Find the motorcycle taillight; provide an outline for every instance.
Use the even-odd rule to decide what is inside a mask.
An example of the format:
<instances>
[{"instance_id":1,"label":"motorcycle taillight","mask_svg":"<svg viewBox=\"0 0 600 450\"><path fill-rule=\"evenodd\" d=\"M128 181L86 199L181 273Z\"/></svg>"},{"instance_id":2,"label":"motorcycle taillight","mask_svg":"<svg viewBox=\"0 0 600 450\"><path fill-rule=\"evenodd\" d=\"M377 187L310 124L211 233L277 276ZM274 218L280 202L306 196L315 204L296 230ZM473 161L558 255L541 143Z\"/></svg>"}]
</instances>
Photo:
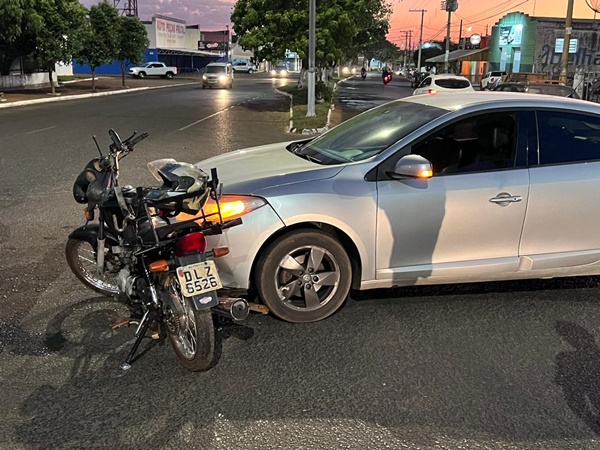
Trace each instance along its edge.
<instances>
[{"instance_id":1,"label":"motorcycle taillight","mask_svg":"<svg viewBox=\"0 0 600 450\"><path fill-rule=\"evenodd\" d=\"M189 253L196 252L202 253L205 251L207 243L204 234L201 232L196 232L187 235L182 238L178 243L174 253L178 257L182 257Z\"/></svg>"}]
</instances>

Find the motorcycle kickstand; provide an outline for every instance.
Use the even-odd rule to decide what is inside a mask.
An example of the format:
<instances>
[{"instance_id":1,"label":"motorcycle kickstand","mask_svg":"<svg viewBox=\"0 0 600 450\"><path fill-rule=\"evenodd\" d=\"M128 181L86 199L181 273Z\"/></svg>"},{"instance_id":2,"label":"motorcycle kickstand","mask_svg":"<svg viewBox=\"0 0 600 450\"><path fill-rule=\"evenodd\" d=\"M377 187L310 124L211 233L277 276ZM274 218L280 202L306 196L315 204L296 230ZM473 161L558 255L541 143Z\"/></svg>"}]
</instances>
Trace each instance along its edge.
<instances>
[{"instance_id":1,"label":"motorcycle kickstand","mask_svg":"<svg viewBox=\"0 0 600 450\"><path fill-rule=\"evenodd\" d=\"M136 356L135 354L148 329L158 314L155 312L146 311L136 330L136 335L137 337L127 357L120 367L124 372L130 369L132 364L154 346L158 342L154 340L144 348L142 352Z\"/></svg>"}]
</instances>

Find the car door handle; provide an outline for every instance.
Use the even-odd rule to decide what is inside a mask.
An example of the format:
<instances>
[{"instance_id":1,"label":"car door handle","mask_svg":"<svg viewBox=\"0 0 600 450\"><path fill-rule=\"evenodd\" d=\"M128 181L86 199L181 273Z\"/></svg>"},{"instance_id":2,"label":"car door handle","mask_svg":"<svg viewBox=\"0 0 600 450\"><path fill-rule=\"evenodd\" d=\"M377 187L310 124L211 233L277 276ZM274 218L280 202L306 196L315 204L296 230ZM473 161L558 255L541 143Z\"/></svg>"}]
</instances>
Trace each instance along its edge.
<instances>
[{"instance_id":1,"label":"car door handle","mask_svg":"<svg viewBox=\"0 0 600 450\"><path fill-rule=\"evenodd\" d=\"M497 197L492 198L488 201L498 204L503 203L514 203L522 201L522 196L519 195L513 196L508 193L501 193L496 196Z\"/></svg>"}]
</instances>

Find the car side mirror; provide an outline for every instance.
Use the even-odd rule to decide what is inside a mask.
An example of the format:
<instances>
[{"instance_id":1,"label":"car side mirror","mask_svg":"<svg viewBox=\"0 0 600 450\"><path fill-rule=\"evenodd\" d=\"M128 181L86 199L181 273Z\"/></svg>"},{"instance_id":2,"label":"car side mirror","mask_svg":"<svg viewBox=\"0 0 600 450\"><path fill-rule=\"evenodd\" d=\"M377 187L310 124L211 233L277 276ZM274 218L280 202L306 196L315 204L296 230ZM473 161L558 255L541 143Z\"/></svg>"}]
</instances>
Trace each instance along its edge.
<instances>
[{"instance_id":1,"label":"car side mirror","mask_svg":"<svg viewBox=\"0 0 600 450\"><path fill-rule=\"evenodd\" d=\"M401 158L396 164L393 171L387 171L386 175L393 179L413 178L422 179L430 179L433 175L433 167L430 161L419 155L408 155Z\"/></svg>"}]
</instances>

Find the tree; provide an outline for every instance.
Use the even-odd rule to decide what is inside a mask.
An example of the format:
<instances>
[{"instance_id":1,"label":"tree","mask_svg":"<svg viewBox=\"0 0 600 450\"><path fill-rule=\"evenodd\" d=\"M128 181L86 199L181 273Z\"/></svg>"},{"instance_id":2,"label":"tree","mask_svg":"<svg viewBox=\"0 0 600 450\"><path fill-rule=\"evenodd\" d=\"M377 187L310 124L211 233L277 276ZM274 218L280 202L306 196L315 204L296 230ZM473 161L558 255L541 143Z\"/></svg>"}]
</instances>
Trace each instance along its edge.
<instances>
[{"instance_id":1,"label":"tree","mask_svg":"<svg viewBox=\"0 0 600 450\"><path fill-rule=\"evenodd\" d=\"M37 43L33 56L38 60L42 68L48 71L52 94L56 93L52 75L57 62L71 63L73 53L77 52L81 46L80 31L85 26L87 9L77 0L47 0L39 2L38 10L43 18L43 26L37 33L36 39Z\"/></svg>"},{"instance_id":2,"label":"tree","mask_svg":"<svg viewBox=\"0 0 600 450\"><path fill-rule=\"evenodd\" d=\"M287 0L238 0L231 17L239 44L245 49L253 50L258 60L266 59L272 61L283 58L287 50L296 52L303 61L303 68L307 69L308 41L308 17L309 13L308 0L300 0L293 5ZM384 0L319 0L317 4L316 27L316 67L332 67L337 61L356 55L361 47L366 44L375 36L385 36L389 28L389 17L391 10Z\"/></svg>"},{"instance_id":3,"label":"tree","mask_svg":"<svg viewBox=\"0 0 600 450\"><path fill-rule=\"evenodd\" d=\"M118 10L107 3L100 3L100 4L92 6L89 12L89 20L82 31L82 48L73 57L79 61L89 66L91 70L92 80L92 89L95 93L95 70L98 66L109 63L117 59L119 50L119 17Z\"/></svg>"},{"instance_id":4,"label":"tree","mask_svg":"<svg viewBox=\"0 0 600 450\"><path fill-rule=\"evenodd\" d=\"M125 71L130 64L139 65L143 60L145 50L148 48L149 42L146 29L139 19L134 17L119 16L119 50L116 58L120 61L122 80L122 86L125 87Z\"/></svg>"},{"instance_id":5,"label":"tree","mask_svg":"<svg viewBox=\"0 0 600 450\"><path fill-rule=\"evenodd\" d=\"M365 53L366 58L368 55L369 62L373 57L380 61L385 62L391 61L392 62L397 62L400 57L400 51L398 47L394 44L384 39L383 41L379 42L366 50Z\"/></svg>"},{"instance_id":6,"label":"tree","mask_svg":"<svg viewBox=\"0 0 600 450\"><path fill-rule=\"evenodd\" d=\"M8 75L12 64L16 58L29 55L35 51L37 41L36 37L44 25L44 20L37 8L37 2L25 0L0 0L0 74L4 75Z\"/></svg>"}]
</instances>

